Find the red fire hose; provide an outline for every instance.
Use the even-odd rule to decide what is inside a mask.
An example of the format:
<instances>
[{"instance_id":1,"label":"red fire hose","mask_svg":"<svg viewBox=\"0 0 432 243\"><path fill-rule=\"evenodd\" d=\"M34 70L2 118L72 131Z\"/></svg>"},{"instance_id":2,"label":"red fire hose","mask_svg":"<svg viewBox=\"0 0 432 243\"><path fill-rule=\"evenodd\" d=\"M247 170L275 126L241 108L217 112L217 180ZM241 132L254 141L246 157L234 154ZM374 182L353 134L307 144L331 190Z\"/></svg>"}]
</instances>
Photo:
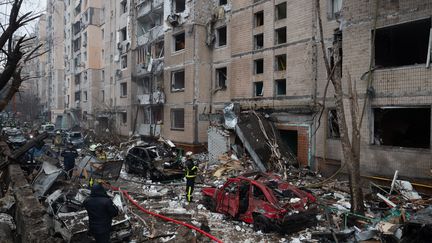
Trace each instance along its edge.
<instances>
[{"instance_id":1,"label":"red fire hose","mask_svg":"<svg viewBox=\"0 0 432 243\"><path fill-rule=\"evenodd\" d=\"M223 242L214 236L200 229L193 225L180 221L171 218L152 212L145 209L141 206L134 200L131 198L127 191L121 190L119 188L113 187L111 186L113 190L115 190L119 191L124 194L127 199L139 209L139 210L143 212L162 219L166 221L172 222L177 224L180 225L185 226L189 228L197 231L212 240L219 243L223 243Z\"/></svg>"}]
</instances>

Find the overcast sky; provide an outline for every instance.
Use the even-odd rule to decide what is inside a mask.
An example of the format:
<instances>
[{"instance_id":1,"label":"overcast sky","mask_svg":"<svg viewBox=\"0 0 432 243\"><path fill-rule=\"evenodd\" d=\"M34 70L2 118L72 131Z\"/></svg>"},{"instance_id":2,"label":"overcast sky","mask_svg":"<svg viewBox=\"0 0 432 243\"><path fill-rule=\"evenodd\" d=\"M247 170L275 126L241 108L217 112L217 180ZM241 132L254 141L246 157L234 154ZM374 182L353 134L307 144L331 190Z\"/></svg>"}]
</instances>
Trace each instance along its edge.
<instances>
[{"instance_id":1,"label":"overcast sky","mask_svg":"<svg viewBox=\"0 0 432 243\"><path fill-rule=\"evenodd\" d=\"M48 0L24 0L23 5L21 9L21 14L25 13L29 11L33 11L35 13L42 13L45 11L46 7L46 1ZM8 18L11 7L11 4L4 4L5 2L9 2L12 0L0 0L0 23L4 24L8 22ZM32 30L37 22L37 20L35 20L24 29L23 28L24 33L28 32L32 32Z\"/></svg>"}]
</instances>

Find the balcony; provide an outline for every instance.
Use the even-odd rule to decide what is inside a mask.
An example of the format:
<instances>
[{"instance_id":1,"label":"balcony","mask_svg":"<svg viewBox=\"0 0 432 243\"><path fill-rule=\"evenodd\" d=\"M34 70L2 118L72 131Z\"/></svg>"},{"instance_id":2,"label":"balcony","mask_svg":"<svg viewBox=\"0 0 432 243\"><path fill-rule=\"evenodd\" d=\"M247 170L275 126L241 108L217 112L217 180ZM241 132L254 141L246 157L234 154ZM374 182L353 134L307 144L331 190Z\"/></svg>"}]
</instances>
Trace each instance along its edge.
<instances>
[{"instance_id":1,"label":"balcony","mask_svg":"<svg viewBox=\"0 0 432 243\"><path fill-rule=\"evenodd\" d=\"M145 94L137 95L138 104L142 105L146 105L155 104L153 105L160 104L164 104L165 102L165 96L164 92L160 91L156 91L151 94Z\"/></svg>"},{"instance_id":2,"label":"balcony","mask_svg":"<svg viewBox=\"0 0 432 243\"><path fill-rule=\"evenodd\" d=\"M142 95L137 95L138 104L142 105L146 105L150 104L150 94L140 94Z\"/></svg>"},{"instance_id":3,"label":"balcony","mask_svg":"<svg viewBox=\"0 0 432 243\"><path fill-rule=\"evenodd\" d=\"M138 131L139 135L148 136L159 136L161 132L161 125L157 124L139 124L138 129Z\"/></svg>"},{"instance_id":4,"label":"balcony","mask_svg":"<svg viewBox=\"0 0 432 243\"><path fill-rule=\"evenodd\" d=\"M147 32L140 36L138 36L138 46L146 44L163 36L164 34L164 30L162 25L158 26L156 26Z\"/></svg>"},{"instance_id":5,"label":"balcony","mask_svg":"<svg viewBox=\"0 0 432 243\"><path fill-rule=\"evenodd\" d=\"M144 63L140 64L137 64L135 67L135 75L137 76L141 76L146 74L149 73L148 69L148 65Z\"/></svg>"},{"instance_id":6,"label":"balcony","mask_svg":"<svg viewBox=\"0 0 432 243\"><path fill-rule=\"evenodd\" d=\"M142 0L137 2L137 17L139 18L144 16L152 12L153 11L163 11L162 7L163 5L164 0Z\"/></svg>"}]
</instances>

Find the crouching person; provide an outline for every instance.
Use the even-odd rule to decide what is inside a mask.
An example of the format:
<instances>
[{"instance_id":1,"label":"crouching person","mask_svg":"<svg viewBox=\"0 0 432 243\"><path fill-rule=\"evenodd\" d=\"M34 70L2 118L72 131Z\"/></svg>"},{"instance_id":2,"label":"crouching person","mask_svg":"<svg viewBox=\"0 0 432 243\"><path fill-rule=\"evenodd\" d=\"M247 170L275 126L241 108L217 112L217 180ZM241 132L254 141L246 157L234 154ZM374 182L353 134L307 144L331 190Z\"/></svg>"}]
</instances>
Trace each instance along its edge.
<instances>
[{"instance_id":1,"label":"crouching person","mask_svg":"<svg viewBox=\"0 0 432 243\"><path fill-rule=\"evenodd\" d=\"M89 220L89 232L95 239L97 243L110 243L110 234L111 230L112 220L118 213L118 209L113 203L113 202L107 194L106 191L102 185L96 182L91 188L91 193L89 197L83 203L86 210L88 214Z\"/></svg>"}]
</instances>

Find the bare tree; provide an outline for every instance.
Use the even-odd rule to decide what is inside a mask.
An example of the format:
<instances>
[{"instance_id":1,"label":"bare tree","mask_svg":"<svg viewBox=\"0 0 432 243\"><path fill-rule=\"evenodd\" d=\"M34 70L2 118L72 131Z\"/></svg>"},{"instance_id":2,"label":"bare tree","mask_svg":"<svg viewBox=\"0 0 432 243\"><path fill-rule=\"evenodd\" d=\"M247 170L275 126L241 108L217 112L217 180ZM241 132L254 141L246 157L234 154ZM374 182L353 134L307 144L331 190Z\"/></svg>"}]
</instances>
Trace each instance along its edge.
<instances>
[{"instance_id":1,"label":"bare tree","mask_svg":"<svg viewBox=\"0 0 432 243\"><path fill-rule=\"evenodd\" d=\"M20 11L24 0L12 0L2 4L9 4L12 6L10 10L8 23L0 23L0 26L3 32L0 37L0 44L1 52L3 57L1 61L3 68L0 74L0 93L4 94L0 97L0 111L4 110L8 103L19 89L22 82L29 77L22 77L22 70L26 62L29 61L37 56L37 51L42 45L34 46L33 37L27 37L27 35L21 36L18 31L31 21L38 19L40 15L34 14L30 11L21 15Z\"/></svg>"},{"instance_id":2,"label":"bare tree","mask_svg":"<svg viewBox=\"0 0 432 243\"><path fill-rule=\"evenodd\" d=\"M361 137L360 130L369 96L367 91L363 106L361 110L359 109L358 98L355 83L353 88L351 76L347 70L347 84L349 107L350 111L347 112L344 105L344 95L342 85L342 34L341 30L334 35L333 48L333 67L330 63L325 46L320 8L320 0L316 0L316 10L318 21L318 25L320 37L320 43L322 51L328 79L325 87L323 99L322 110L318 120L320 120L325 107L325 101L329 84L333 84L337 116L340 132L341 144L343 156L343 164L338 172L342 170L345 165L347 168L350 184L351 202L351 211L360 214L364 214L364 201L361 183L360 168L360 147ZM368 91L372 82L372 56L368 74L368 86ZM349 112L351 123L351 139L350 137L346 118ZM376 29L376 23L379 0L376 0L376 8L374 26ZM372 38L374 43L375 35L375 30Z\"/></svg>"}]
</instances>

